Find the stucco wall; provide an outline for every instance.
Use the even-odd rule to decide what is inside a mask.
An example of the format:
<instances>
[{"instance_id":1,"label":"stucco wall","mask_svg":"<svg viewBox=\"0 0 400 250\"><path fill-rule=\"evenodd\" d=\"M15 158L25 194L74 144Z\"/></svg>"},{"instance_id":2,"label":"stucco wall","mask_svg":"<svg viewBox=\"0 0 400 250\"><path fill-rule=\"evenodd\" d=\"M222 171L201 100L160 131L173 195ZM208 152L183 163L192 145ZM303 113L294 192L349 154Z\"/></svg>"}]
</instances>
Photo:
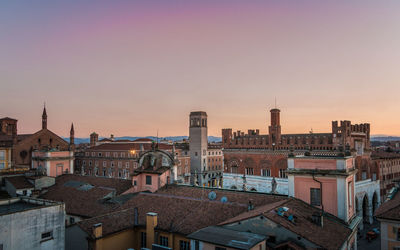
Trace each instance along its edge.
<instances>
[{"instance_id":1,"label":"stucco wall","mask_svg":"<svg viewBox=\"0 0 400 250\"><path fill-rule=\"evenodd\" d=\"M246 175L246 189L249 191L254 188L257 192L263 192L270 193L272 190L272 183L273 177L269 177L250 175ZM228 189L232 189L232 187L236 187L239 191L243 189L243 175L237 174L223 173L223 188ZM281 194L288 195L288 179L279 178L275 178L276 183L277 181L276 192L277 194Z\"/></svg>"},{"instance_id":2,"label":"stucco wall","mask_svg":"<svg viewBox=\"0 0 400 250\"><path fill-rule=\"evenodd\" d=\"M36 249L47 250L58 249L63 250L65 247L65 226L64 222L65 216L65 210L64 205L56 205L54 206L46 207L38 209L32 209L0 216L0 238L4 249ZM48 232L52 230L52 239L46 241L42 241L42 233Z\"/></svg>"},{"instance_id":3,"label":"stucco wall","mask_svg":"<svg viewBox=\"0 0 400 250\"><path fill-rule=\"evenodd\" d=\"M334 178L326 178L318 177L317 179L322 182L322 202L324 205L324 210L334 215L338 216L337 191L337 180ZM310 204L310 188L320 188L320 184L314 180L310 177L304 177L294 176L294 182L295 180L294 187L295 197L304 201Z\"/></svg>"}]
</instances>

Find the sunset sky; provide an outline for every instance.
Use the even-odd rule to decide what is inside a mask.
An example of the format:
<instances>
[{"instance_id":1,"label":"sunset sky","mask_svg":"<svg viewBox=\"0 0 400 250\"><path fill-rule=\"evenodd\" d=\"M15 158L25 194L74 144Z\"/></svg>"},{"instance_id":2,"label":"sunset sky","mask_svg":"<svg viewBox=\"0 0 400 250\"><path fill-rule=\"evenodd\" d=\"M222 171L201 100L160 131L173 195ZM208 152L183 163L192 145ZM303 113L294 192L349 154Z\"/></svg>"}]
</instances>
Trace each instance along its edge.
<instances>
[{"instance_id":1,"label":"sunset sky","mask_svg":"<svg viewBox=\"0 0 400 250\"><path fill-rule=\"evenodd\" d=\"M222 127L236 130L259 129L266 134L269 122L269 109L274 107L275 97L281 112L282 133L306 133L312 128L314 132L330 132L332 120L350 120L355 123L366 122L371 123L372 134L400 135L400 1L253 1L249 0L155 1L57 1L44 1L1 1L0 9L0 117L6 116L18 119L18 133L31 133L40 129L43 103L46 102L49 129L62 136L68 136L71 122L75 123L75 137L88 137L94 130L102 136L144 136L155 135L158 128L160 136L188 135L188 116L191 111L203 110L208 113L209 135L220 136Z\"/></svg>"}]
</instances>

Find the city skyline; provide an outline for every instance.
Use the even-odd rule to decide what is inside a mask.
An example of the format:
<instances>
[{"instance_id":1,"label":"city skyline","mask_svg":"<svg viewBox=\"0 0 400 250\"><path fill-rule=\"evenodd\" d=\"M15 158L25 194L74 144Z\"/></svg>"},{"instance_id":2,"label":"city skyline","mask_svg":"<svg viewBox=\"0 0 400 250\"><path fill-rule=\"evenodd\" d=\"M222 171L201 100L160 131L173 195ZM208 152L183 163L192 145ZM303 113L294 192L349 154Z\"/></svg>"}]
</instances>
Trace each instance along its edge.
<instances>
[{"instance_id":1,"label":"city skyline","mask_svg":"<svg viewBox=\"0 0 400 250\"><path fill-rule=\"evenodd\" d=\"M267 134L269 122L269 109L274 107L275 97L281 112L282 133L330 132L332 120L350 120L355 123L371 123L371 134L400 135L399 126L397 93L400 89L398 68L400 33L400 17L397 12L400 3L393 1L382 4L369 1L349 2L325 2L311 1L300 5L287 1L274 2L254 1L207 1L186 3L153 1L139 2L118 1L111 3L99 1L95 4L78 2L58 3L48 1L43 4L7 2L0 5L0 32L7 35L0 42L0 80L2 96L0 100L0 116L18 119L18 133L31 133L39 130L43 101L47 105L49 129L63 136L68 136L71 122L75 125L75 137L87 137L94 131L103 136L155 136L158 129L160 137L188 135L188 116L191 111L205 110L209 117L209 135L221 137L221 128L231 128L235 130L260 129L260 133Z\"/></svg>"}]
</instances>

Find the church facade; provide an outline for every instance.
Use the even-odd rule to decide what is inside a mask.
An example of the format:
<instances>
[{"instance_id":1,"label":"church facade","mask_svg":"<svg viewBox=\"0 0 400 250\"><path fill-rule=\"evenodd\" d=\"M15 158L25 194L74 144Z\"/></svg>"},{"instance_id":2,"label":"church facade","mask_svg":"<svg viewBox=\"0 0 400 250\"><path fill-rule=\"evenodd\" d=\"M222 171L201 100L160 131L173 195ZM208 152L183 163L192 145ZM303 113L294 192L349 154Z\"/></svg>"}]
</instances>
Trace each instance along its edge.
<instances>
[{"instance_id":1,"label":"church facade","mask_svg":"<svg viewBox=\"0 0 400 250\"><path fill-rule=\"evenodd\" d=\"M3 172L21 170L28 170L35 166L35 159L34 154L38 155L38 152L55 152L66 152L65 154L67 158L65 159L69 165L62 168L68 169L68 172L73 171L73 162L74 140L74 129L72 124L70 134L70 143L69 143L47 128L47 112L45 106L42 115L42 126L40 130L32 134L17 134L17 119L7 118L0 119L0 151L6 151L8 155L7 160L7 168L4 163L4 168L0 170Z\"/></svg>"}]
</instances>

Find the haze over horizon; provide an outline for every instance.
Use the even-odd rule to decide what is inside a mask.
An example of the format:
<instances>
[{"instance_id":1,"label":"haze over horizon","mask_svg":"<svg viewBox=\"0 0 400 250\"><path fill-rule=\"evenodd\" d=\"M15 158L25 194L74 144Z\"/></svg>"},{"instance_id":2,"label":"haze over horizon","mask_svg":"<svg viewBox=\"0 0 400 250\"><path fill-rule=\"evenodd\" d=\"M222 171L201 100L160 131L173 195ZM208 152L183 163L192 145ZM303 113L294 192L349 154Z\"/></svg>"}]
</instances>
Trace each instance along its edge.
<instances>
[{"instance_id":1,"label":"haze over horizon","mask_svg":"<svg viewBox=\"0 0 400 250\"><path fill-rule=\"evenodd\" d=\"M266 134L270 120L269 109L274 107L275 97L281 112L282 133L331 132L331 120L349 120L353 123L371 123L371 134L400 135L400 123L398 97L400 82L399 60L400 56L400 16L398 12L400 1L388 1L384 4L373 1L308 1L300 4L292 1L201 1L197 2L163 1L98 1L94 3L77 1L57 2L47 0L39 3L27 1L13 1L0 3L0 33L5 34L0 41L0 116L18 119L18 133L32 133L40 129L43 102L46 102L49 129L62 136L68 136L71 122L75 123L75 137L88 137L94 130L102 136L155 136L158 128L160 137L188 135L188 116L191 111L204 110L208 115L209 135L221 137L221 128L231 128L235 130L260 129L260 133Z\"/></svg>"}]
</instances>

